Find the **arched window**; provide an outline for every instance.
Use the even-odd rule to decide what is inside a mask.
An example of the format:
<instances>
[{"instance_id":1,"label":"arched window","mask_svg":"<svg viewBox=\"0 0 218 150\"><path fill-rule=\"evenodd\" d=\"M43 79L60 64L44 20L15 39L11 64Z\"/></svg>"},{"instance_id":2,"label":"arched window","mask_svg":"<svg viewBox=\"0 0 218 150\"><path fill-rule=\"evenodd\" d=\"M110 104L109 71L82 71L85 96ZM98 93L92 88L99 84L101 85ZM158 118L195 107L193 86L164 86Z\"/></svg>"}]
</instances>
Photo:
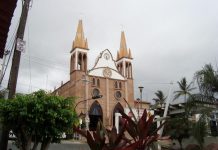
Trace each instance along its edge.
<instances>
[{"instance_id":1,"label":"arched window","mask_svg":"<svg viewBox=\"0 0 218 150\"><path fill-rule=\"evenodd\" d=\"M115 81L115 86L116 90L118 87L118 83L119 82Z\"/></svg>"},{"instance_id":2,"label":"arched window","mask_svg":"<svg viewBox=\"0 0 218 150\"><path fill-rule=\"evenodd\" d=\"M83 65L82 70L86 71L87 69L87 58L85 53L83 56Z\"/></svg>"},{"instance_id":3,"label":"arched window","mask_svg":"<svg viewBox=\"0 0 218 150\"><path fill-rule=\"evenodd\" d=\"M77 68L78 70L82 70L82 54L80 52L78 56L78 61Z\"/></svg>"},{"instance_id":4,"label":"arched window","mask_svg":"<svg viewBox=\"0 0 218 150\"><path fill-rule=\"evenodd\" d=\"M119 87L121 90L122 86L122 83L120 81L119 83Z\"/></svg>"},{"instance_id":5,"label":"arched window","mask_svg":"<svg viewBox=\"0 0 218 150\"><path fill-rule=\"evenodd\" d=\"M100 81L101 80L97 79L97 87L100 87Z\"/></svg>"},{"instance_id":6,"label":"arched window","mask_svg":"<svg viewBox=\"0 0 218 150\"><path fill-rule=\"evenodd\" d=\"M92 81L92 86L95 86L96 85L95 81L95 78L93 78Z\"/></svg>"}]
</instances>

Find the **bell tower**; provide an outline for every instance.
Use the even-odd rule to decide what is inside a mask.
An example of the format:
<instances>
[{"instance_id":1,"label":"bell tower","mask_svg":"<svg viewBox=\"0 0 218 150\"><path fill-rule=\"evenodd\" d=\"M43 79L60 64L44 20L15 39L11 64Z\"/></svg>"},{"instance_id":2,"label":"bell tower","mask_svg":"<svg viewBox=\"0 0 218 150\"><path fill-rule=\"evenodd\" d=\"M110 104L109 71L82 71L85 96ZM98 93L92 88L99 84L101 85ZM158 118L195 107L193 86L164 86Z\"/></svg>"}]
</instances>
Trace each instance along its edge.
<instances>
[{"instance_id":1,"label":"bell tower","mask_svg":"<svg viewBox=\"0 0 218 150\"><path fill-rule=\"evenodd\" d=\"M132 79L133 78L132 73L132 59L133 59L131 54L131 50L130 49L128 50L127 48L125 36L124 31L122 31L121 34L120 48L118 52L117 53L117 58L116 63L118 70L120 73L121 74L128 79Z\"/></svg>"},{"instance_id":2,"label":"bell tower","mask_svg":"<svg viewBox=\"0 0 218 150\"><path fill-rule=\"evenodd\" d=\"M117 51L117 56L116 65L119 72L126 80L125 85L124 83L125 91L125 97L129 104L133 106L134 94L134 84L132 72L132 62L133 58L132 57L131 50L129 49L127 49L126 41L124 31L122 31L121 34L120 48L118 52Z\"/></svg>"},{"instance_id":3,"label":"bell tower","mask_svg":"<svg viewBox=\"0 0 218 150\"><path fill-rule=\"evenodd\" d=\"M89 49L88 48L88 44L87 40L84 35L82 20L79 20L79 21L75 38L72 45L72 49L70 53L71 53L70 71L70 76L74 71L78 71L85 72L87 71L87 53Z\"/></svg>"}]
</instances>

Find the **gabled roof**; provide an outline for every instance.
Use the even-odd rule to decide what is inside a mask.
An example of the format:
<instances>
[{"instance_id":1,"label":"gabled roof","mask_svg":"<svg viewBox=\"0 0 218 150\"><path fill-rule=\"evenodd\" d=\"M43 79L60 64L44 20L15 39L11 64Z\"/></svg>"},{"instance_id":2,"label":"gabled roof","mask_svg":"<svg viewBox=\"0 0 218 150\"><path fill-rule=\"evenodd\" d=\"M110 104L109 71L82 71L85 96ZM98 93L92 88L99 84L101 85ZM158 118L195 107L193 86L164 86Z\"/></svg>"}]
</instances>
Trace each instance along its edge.
<instances>
[{"instance_id":1,"label":"gabled roof","mask_svg":"<svg viewBox=\"0 0 218 150\"><path fill-rule=\"evenodd\" d=\"M103 72L106 68L110 70L111 72L111 76L110 78L112 79L125 80L125 79L119 72L116 66L115 60L114 60L112 55L109 50L105 49L107 50L102 51L98 57L94 66L89 72L88 74L94 76L105 77L103 73Z\"/></svg>"}]
</instances>

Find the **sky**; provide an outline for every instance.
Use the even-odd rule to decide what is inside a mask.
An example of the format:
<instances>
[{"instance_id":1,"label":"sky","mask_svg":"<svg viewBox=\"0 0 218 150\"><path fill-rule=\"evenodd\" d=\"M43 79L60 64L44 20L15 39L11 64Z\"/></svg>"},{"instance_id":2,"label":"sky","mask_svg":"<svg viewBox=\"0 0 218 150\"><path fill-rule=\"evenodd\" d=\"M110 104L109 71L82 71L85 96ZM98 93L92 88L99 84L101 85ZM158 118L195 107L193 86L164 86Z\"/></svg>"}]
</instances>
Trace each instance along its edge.
<instances>
[{"instance_id":1,"label":"sky","mask_svg":"<svg viewBox=\"0 0 218 150\"><path fill-rule=\"evenodd\" d=\"M190 83L193 79L194 73L202 68L206 64L211 63L215 68L218 60L218 1L214 0L207 1L203 0L110 0L34 0L30 9L25 33L26 49L22 54L17 87L17 92L28 93L41 89L50 90L60 86L61 81L65 82L69 80L69 74L70 52L78 23L79 18L83 20L83 24L85 35L88 39L89 49L88 55L89 69L93 67L95 60L102 50L109 49L115 59L120 43L121 30L124 30L126 38L127 47L131 49L133 58L133 70L135 99L139 98L139 91L138 86L144 86L142 98L150 102L155 97L154 94L157 90L161 90L168 96L170 87L172 88L171 96L173 95L173 91L177 89L177 83L182 77L186 77ZM19 0L14 16L10 30L9 37L12 37L18 22L21 10L21 1ZM6 87L8 79L10 66L8 68L2 86ZM172 87L170 82L173 83Z\"/></svg>"}]
</instances>

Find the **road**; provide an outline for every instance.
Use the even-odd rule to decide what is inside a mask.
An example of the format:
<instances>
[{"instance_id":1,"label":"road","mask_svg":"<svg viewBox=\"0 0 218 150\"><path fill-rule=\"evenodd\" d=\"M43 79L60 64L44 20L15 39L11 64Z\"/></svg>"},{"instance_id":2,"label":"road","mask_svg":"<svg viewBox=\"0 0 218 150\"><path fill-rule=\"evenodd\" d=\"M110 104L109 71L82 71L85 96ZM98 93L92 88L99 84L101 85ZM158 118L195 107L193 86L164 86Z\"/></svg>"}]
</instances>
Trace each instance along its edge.
<instances>
[{"instance_id":1,"label":"road","mask_svg":"<svg viewBox=\"0 0 218 150\"><path fill-rule=\"evenodd\" d=\"M64 141L60 144L51 144L49 148L49 150L90 150L89 146L85 143L73 142L68 141ZM14 146L10 140L8 144L8 149L12 148L10 149L14 150L18 150L15 145ZM38 150L40 149L40 146L38 146Z\"/></svg>"}]
</instances>

